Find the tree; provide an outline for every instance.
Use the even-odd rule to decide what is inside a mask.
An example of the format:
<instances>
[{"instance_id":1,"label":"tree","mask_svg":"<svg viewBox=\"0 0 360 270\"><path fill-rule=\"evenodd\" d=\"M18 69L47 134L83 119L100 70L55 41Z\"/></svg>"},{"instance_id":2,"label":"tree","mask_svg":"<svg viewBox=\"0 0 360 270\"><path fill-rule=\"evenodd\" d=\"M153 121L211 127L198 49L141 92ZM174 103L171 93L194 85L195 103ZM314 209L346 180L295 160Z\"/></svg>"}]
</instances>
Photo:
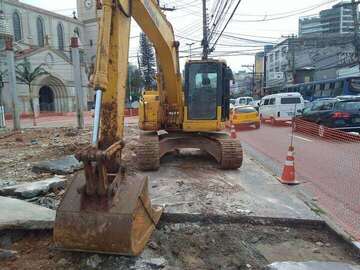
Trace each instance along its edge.
<instances>
[{"instance_id":1,"label":"tree","mask_svg":"<svg viewBox=\"0 0 360 270\"><path fill-rule=\"evenodd\" d=\"M153 46L151 44L146 35L142 32L140 35L140 69L144 77L144 85L146 89L151 89L155 88L156 81L155 80L155 72L156 74L155 66L156 68L156 63Z\"/></svg>"},{"instance_id":2,"label":"tree","mask_svg":"<svg viewBox=\"0 0 360 270\"><path fill-rule=\"evenodd\" d=\"M139 100L140 95L145 83L140 70L135 66L131 64L129 64L128 71L127 91L127 99L128 101L131 94L132 100L132 101L136 101ZM130 84L129 82L130 79Z\"/></svg>"},{"instance_id":3,"label":"tree","mask_svg":"<svg viewBox=\"0 0 360 270\"><path fill-rule=\"evenodd\" d=\"M32 82L37 78L43 75L48 75L49 73L42 67L46 64L42 64L38 66L33 70L32 70L30 62L25 58L23 62L16 65L16 76L17 80L27 85L28 87L30 100L30 104L31 110L33 117L33 125L35 126L37 125L35 112L34 105L33 101L34 95L31 88Z\"/></svg>"}]
</instances>

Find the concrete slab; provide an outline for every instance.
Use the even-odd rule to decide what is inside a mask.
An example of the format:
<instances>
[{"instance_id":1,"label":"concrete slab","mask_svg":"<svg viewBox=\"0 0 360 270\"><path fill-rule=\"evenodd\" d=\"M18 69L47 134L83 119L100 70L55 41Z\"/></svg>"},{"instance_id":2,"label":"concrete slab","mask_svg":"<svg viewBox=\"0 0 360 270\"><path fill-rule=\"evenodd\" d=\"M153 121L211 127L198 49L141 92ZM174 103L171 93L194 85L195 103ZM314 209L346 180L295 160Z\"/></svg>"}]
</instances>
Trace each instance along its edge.
<instances>
[{"instance_id":1,"label":"concrete slab","mask_svg":"<svg viewBox=\"0 0 360 270\"><path fill-rule=\"evenodd\" d=\"M343 263L331 262L318 262L312 261L314 262L277 262L272 264L265 268L265 270L360 270L360 266L352 265Z\"/></svg>"},{"instance_id":2,"label":"concrete slab","mask_svg":"<svg viewBox=\"0 0 360 270\"><path fill-rule=\"evenodd\" d=\"M35 182L16 185L0 188L0 195L3 196L15 196L27 199L35 197L42 194L45 194L53 189L62 188L65 186L66 179L64 179L56 176L51 178Z\"/></svg>"},{"instance_id":3,"label":"concrete slab","mask_svg":"<svg viewBox=\"0 0 360 270\"><path fill-rule=\"evenodd\" d=\"M29 203L16 199L4 197L0 197L0 230L9 229L50 229L53 227L53 223L55 219L55 211L36 205Z\"/></svg>"},{"instance_id":4,"label":"concrete slab","mask_svg":"<svg viewBox=\"0 0 360 270\"><path fill-rule=\"evenodd\" d=\"M168 159L163 160L160 171L156 172L144 173L150 177L150 192L153 204L162 204L166 206L165 212L170 213L207 214L207 213L225 215L231 214L286 219L298 219L319 221L322 219L316 214L302 201L293 194L290 187L284 186L277 181L275 177L245 155L244 164L240 170L232 171L223 171L216 168L217 165L213 162L209 161L207 157L194 157L194 153L185 152L181 157Z\"/></svg>"},{"instance_id":5,"label":"concrete slab","mask_svg":"<svg viewBox=\"0 0 360 270\"><path fill-rule=\"evenodd\" d=\"M74 172L79 170L83 168L83 164L76 159L73 155L69 155L62 158L61 159L46 161L39 162L33 165L32 170L33 172L40 173L45 172L57 174L61 175L74 173Z\"/></svg>"}]
</instances>

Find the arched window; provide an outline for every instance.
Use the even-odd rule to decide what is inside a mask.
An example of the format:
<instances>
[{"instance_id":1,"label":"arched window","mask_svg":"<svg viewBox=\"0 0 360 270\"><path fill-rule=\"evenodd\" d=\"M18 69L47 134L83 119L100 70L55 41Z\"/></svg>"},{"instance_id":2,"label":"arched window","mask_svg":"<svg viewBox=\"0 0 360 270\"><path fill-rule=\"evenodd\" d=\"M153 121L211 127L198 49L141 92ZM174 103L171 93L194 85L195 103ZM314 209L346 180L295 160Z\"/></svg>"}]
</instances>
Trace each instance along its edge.
<instances>
[{"instance_id":1,"label":"arched window","mask_svg":"<svg viewBox=\"0 0 360 270\"><path fill-rule=\"evenodd\" d=\"M13 21L14 39L16 41L18 41L22 39L21 19L18 12L14 12L13 15Z\"/></svg>"},{"instance_id":2,"label":"arched window","mask_svg":"<svg viewBox=\"0 0 360 270\"><path fill-rule=\"evenodd\" d=\"M80 29L77 27L75 27L74 31L74 35L75 33L79 39L80 37Z\"/></svg>"},{"instance_id":3,"label":"arched window","mask_svg":"<svg viewBox=\"0 0 360 270\"><path fill-rule=\"evenodd\" d=\"M38 16L36 26L37 24L37 30L38 44L40 47L44 47L45 39L45 32L43 19L40 16L39 18Z\"/></svg>"},{"instance_id":4,"label":"arched window","mask_svg":"<svg viewBox=\"0 0 360 270\"><path fill-rule=\"evenodd\" d=\"M58 42L58 49L62 51L64 50L64 29L62 24L60 22L57 26L57 30Z\"/></svg>"}]
</instances>

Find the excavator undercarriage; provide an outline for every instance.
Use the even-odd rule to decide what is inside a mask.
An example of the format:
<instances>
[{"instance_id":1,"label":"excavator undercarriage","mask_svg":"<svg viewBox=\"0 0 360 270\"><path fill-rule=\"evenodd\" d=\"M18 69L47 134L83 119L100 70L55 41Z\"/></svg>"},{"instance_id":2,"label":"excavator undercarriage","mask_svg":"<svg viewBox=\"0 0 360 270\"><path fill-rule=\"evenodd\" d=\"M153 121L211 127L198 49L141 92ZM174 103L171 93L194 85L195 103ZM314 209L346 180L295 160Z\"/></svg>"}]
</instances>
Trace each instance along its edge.
<instances>
[{"instance_id":1,"label":"excavator undercarriage","mask_svg":"<svg viewBox=\"0 0 360 270\"><path fill-rule=\"evenodd\" d=\"M160 165L160 159L167 154L181 149L190 148L199 149L208 153L218 162L220 169L227 170L237 169L241 167L243 159L242 147L239 141L231 139L227 134L219 133L195 133L175 132L165 133L160 135L156 132L143 132L140 136L139 143L136 151L139 169L145 171L151 171L159 169Z\"/></svg>"}]
</instances>

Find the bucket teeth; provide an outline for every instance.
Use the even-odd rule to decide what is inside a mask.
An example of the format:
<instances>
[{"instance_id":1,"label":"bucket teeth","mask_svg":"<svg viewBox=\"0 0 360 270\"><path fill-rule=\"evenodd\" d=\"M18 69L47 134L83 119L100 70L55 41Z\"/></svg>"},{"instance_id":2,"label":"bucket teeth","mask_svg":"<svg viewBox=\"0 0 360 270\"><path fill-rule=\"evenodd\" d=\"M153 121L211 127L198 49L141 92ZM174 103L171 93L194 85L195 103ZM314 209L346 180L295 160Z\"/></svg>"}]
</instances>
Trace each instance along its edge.
<instances>
[{"instance_id":1,"label":"bucket teeth","mask_svg":"<svg viewBox=\"0 0 360 270\"><path fill-rule=\"evenodd\" d=\"M84 192L80 192L81 188L85 183L85 177L83 173L79 173L73 180L64 197L57 212L54 229L54 238L55 246L60 249L101 253L116 254L135 256L140 254L145 247L161 216L163 209L160 207L152 207L148 191L148 179L135 176L124 178L119 174L115 179L116 187L112 195L102 197L96 196L87 196Z\"/></svg>"}]
</instances>

